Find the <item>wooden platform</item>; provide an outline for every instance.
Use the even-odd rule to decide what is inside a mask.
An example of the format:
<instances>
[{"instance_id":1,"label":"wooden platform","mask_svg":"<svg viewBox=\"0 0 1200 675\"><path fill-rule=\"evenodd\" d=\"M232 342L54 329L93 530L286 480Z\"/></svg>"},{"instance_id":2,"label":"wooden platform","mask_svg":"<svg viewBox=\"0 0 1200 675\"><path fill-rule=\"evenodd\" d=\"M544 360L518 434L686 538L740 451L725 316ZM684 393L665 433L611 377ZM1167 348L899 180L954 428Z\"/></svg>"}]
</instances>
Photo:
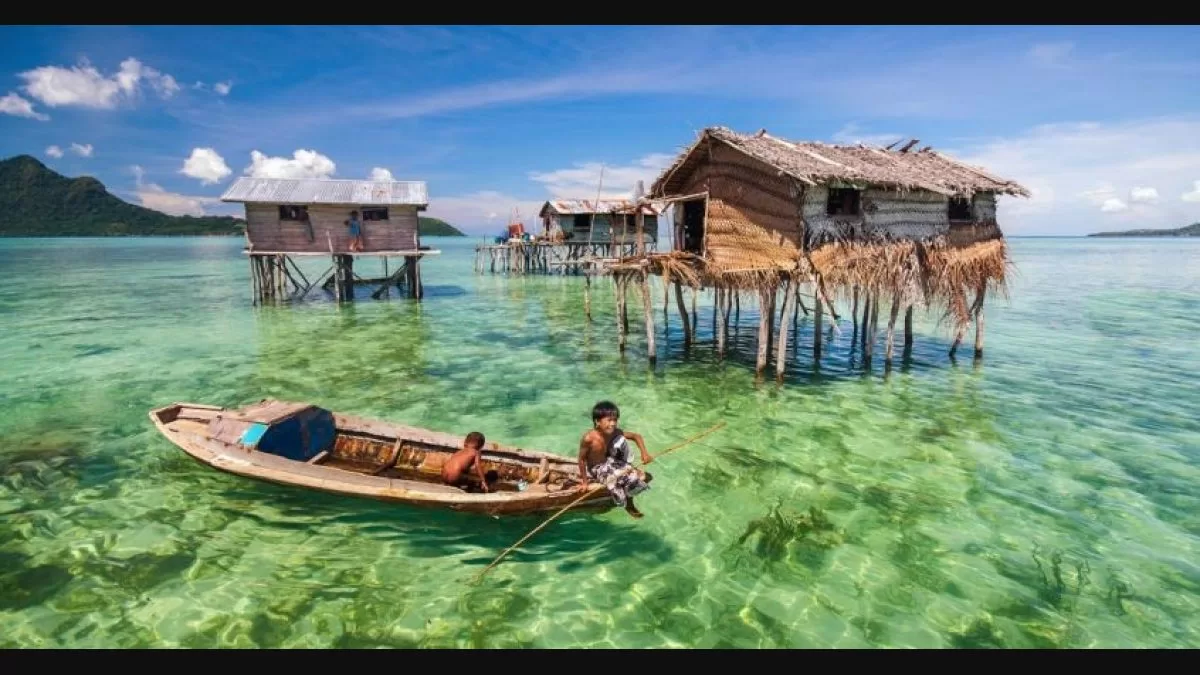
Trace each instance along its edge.
<instances>
[{"instance_id":1,"label":"wooden platform","mask_svg":"<svg viewBox=\"0 0 1200 675\"><path fill-rule=\"evenodd\" d=\"M285 251L271 251L243 249L243 253L249 255L257 255L316 256L347 255L359 257L373 256L378 257L404 257L417 256L440 255L441 251L436 249L422 250L371 251L352 251L344 250L307 252Z\"/></svg>"}]
</instances>

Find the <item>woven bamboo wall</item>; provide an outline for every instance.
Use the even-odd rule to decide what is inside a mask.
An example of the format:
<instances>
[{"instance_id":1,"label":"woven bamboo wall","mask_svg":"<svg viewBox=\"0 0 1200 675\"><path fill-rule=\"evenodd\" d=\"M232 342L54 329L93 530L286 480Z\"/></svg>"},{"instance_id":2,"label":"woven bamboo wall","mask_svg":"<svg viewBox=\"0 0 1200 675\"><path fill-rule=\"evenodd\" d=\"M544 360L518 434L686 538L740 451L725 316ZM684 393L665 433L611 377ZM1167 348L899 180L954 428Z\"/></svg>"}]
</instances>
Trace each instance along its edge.
<instances>
[{"instance_id":1,"label":"woven bamboo wall","mask_svg":"<svg viewBox=\"0 0 1200 675\"><path fill-rule=\"evenodd\" d=\"M796 203L790 181L779 176L777 171L722 144L714 144L706 162L699 166L686 180L683 192L687 194L708 190L709 196L704 243L706 256L714 270L741 270L792 266L797 256L801 232Z\"/></svg>"},{"instance_id":2,"label":"woven bamboo wall","mask_svg":"<svg viewBox=\"0 0 1200 675\"><path fill-rule=\"evenodd\" d=\"M308 229L304 221L283 220L279 219L279 206L275 204L246 204L247 234L253 250L287 252L329 252L329 240L332 239L334 251L347 252L350 241L349 231L345 224L351 210L359 210L364 242L364 251L405 251L416 250L418 246L418 214L414 206L388 206L389 221L361 221L362 207L348 206L312 205L308 207L313 236L310 242Z\"/></svg>"}]
</instances>

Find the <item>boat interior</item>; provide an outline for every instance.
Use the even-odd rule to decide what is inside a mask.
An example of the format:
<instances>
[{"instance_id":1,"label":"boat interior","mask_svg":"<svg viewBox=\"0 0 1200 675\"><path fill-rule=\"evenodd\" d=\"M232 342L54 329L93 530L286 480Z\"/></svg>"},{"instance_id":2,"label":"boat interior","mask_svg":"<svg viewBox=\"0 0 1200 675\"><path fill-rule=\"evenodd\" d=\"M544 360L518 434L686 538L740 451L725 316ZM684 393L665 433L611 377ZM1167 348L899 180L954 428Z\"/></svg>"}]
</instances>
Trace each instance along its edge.
<instances>
[{"instance_id":1,"label":"boat interior","mask_svg":"<svg viewBox=\"0 0 1200 675\"><path fill-rule=\"evenodd\" d=\"M172 405L155 412L159 422L173 430L190 432L234 446L271 454L294 461L334 468L357 474L416 481L454 489L442 484L441 467L461 446L442 439L391 432L388 424L372 424L369 429L339 427L335 414L314 405L266 400L240 409L224 409L214 406L192 405ZM521 454L517 451L489 448L482 450L482 468L496 492L553 491L573 487L577 480L576 463L569 458L555 459ZM464 479L466 492L480 492L479 480L473 468Z\"/></svg>"}]
</instances>

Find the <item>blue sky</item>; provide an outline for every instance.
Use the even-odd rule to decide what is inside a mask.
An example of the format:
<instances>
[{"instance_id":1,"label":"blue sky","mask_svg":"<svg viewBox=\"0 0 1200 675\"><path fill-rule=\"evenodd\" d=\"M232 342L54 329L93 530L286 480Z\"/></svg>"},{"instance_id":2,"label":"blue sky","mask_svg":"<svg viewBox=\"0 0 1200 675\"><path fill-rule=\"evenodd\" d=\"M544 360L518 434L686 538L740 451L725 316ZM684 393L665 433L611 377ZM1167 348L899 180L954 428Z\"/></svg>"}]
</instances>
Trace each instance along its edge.
<instances>
[{"instance_id":1,"label":"blue sky","mask_svg":"<svg viewBox=\"0 0 1200 675\"><path fill-rule=\"evenodd\" d=\"M888 142L907 137L1026 184L1034 198L1001 200L1001 226L1011 234L1076 234L1124 227L1173 227L1200 219L1200 31L1194 27L630 27L8 27L0 28L0 156L31 154L66 176L93 175L123 199L173 213L240 213L241 207L215 201L237 175L309 175L364 179L380 168L396 178L426 180L432 197L428 215L442 217L474 234L498 230L516 206L528 224L545 198L594 196L602 165L605 195L627 195L638 178L649 182L705 126L722 125L750 133L760 128L793 140Z\"/></svg>"}]
</instances>

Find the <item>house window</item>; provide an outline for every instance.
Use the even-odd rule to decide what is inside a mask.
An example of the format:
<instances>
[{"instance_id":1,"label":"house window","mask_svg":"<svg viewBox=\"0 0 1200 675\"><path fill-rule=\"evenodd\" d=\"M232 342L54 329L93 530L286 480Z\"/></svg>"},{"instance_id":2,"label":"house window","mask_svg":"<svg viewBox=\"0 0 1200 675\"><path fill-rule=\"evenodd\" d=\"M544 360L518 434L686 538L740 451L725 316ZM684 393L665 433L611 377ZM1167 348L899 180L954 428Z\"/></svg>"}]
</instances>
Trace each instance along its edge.
<instances>
[{"instance_id":1,"label":"house window","mask_svg":"<svg viewBox=\"0 0 1200 675\"><path fill-rule=\"evenodd\" d=\"M948 216L950 221L969 221L973 220L972 207L971 202L967 199L959 197L950 197L948 207Z\"/></svg>"},{"instance_id":2,"label":"house window","mask_svg":"<svg viewBox=\"0 0 1200 675\"><path fill-rule=\"evenodd\" d=\"M575 214L574 217L573 230L585 232L591 228L591 214Z\"/></svg>"},{"instance_id":3,"label":"house window","mask_svg":"<svg viewBox=\"0 0 1200 675\"><path fill-rule=\"evenodd\" d=\"M362 211L362 217L363 221L381 221L388 220L388 208L364 208Z\"/></svg>"},{"instance_id":4,"label":"house window","mask_svg":"<svg viewBox=\"0 0 1200 675\"><path fill-rule=\"evenodd\" d=\"M830 188L827 204L827 214L832 216L837 215L860 215L860 191L852 188Z\"/></svg>"},{"instance_id":5,"label":"house window","mask_svg":"<svg viewBox=\"0 0 1200 675\"><path fill-rule=\"evenodd\" d=\"M287 205L279 205L279 220L296 221L308 220L308 215L307 206Z\"/></svg>"}]
</instances>

